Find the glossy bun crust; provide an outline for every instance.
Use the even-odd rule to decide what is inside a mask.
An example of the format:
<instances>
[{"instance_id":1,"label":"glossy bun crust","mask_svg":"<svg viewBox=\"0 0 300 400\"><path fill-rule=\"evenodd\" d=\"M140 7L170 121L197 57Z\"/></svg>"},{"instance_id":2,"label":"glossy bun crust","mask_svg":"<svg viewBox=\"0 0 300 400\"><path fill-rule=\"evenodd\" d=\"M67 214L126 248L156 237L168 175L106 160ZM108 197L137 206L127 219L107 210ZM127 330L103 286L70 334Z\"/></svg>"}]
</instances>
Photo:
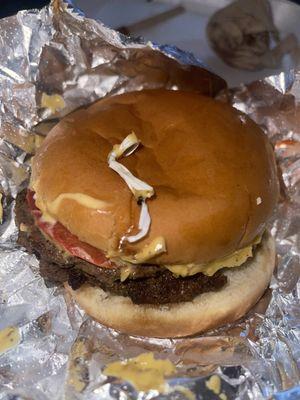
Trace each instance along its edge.
<instances>
[{"instance_id":1,"label":"glossy bun crust","mask_svg":"<svg viewBox=\"0 0 300 400\"><path fill-rule=\"evenodd\" d=\"M148 305L139 305L133 304L131 298L111 295L100 288L86 285L75 291L66 284L67 289L82 308L93 318L103 324L126 333L134 335L159 337L164 338L186 336L202 332L234 321L242 317L257 301L263 294L270 281L275 264L275 252L274 239L266 234L261 245L254 258L241 267L229 269L225 273L229 282L220 291L201 294L192 301L160 306Z\"/></svg>"},{"instance_id":2,"label":"glossy bun crust","mask_svg":"<svg viewBox=\"0 0 300 400\"><path fill-rule=\"evenodd\" d=\"M158 236L164 236L168 251L149 261L156 264L203 263L222 257L251 243L265 228L265 224L276 204L278 193L276 170L272 148L262 130L245 115L228 105L191 92L159 90L150 90L121 95L101 100L88 107L72 113L55 126L35 155L32 166L32 186L40 203L46 207L62 193L81 193L106 202L106 207L96 210L85 206L71 199L64 199L52 215L82 240L106 252L116 251L121 238L130 230L132 234L136 232L140 210L129 189L119 175L108 167L107 157L114 144L119 143L134 130L143 145L130 156L119 160L136 176L154 187L156 195L148 201L152 221L150 233L136 244L124 246L124 254L136 253Z\"/></svg>"}]
</instances>

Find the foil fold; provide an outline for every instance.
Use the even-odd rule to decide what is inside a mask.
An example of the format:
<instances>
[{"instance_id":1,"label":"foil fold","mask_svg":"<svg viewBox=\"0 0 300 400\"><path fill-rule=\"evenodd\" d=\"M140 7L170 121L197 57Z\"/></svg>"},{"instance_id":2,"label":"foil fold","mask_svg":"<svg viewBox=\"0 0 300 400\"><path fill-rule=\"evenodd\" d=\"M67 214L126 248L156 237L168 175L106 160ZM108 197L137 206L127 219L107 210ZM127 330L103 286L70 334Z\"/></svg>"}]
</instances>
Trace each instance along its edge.
<instances>
[{"instance_id":1,"label":"foil fold","mask_svg":"<svg viewBox=\"0 0 300 400\"><path fill-rule=\"evenodd\" d=\"M200 399L221 399L221 393L229 399L299 398L300 316L298 279L299 275L299 250L300 110L300 75L298 71L287 71L275 76L227 91L224 81L203 68L202 63L192 55L171 46L147 43L122 36L99 22L86 18L77 10L62 1L53 1L50 6L40 10L23 11L14 16L1 20L0 61L0 191L2 195L3 220L0 229L0 330L8 326L16 327L20 334L20 344L0 354L0 399L140 399L186 399L193 395ZM281 177L281 197L277 212L269 226L277 242L278 264L270 288L252 311L241 321L201 336L175 340L131 337L106 328L86 317L61 288L47 287L39 275L37 259L16 245L17 233L13 209L17 192L26 186L30 172L30 160L37 146L36 135L44 136L61 117L100 98L128 91L159 87L192 90L213 96L217 94L220 101L227 101L246 113L262 127L274 145ZM104 375L103 368L109 362L133 357L150 350L158 357L166 357L176 365L176 374L167 380L168 392L162 395L155 391L145 393L137 392L133 385ZM62 96L64 106L57 110L42 104L42 95L46 94ZM207 385L208 378L216 375L221 379L220 393L214 393Z\"/></svg>"}]
</instances>

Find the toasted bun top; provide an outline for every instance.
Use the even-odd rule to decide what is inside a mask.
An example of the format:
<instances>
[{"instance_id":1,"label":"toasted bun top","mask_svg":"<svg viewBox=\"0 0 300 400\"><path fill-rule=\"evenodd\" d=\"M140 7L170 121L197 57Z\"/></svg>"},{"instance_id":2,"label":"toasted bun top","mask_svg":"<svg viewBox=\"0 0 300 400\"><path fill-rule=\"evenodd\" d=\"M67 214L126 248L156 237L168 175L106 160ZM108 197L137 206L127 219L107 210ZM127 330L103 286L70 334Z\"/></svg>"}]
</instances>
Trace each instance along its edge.
<instances>
[{"instance_id":1,"label":"toasted bun top","mask_svg":"<svg viewBox=\"0 0 300 400\"><path fill-rule=\"evenodd\" d=\"M32 186L36 193L37 205L48 212L82 240L106 252L117 251L121 238L133 227L131 234L137 230L140 209L128 187L118 174L108 167L107 158L114 144L118 144L133 130L143 145L131 155L120 160L134 175L154 187L155 196L147 201L152 221L150 231L146 237L132 245L125 244L123 254L137 253L158 236L164 236L168 251L149 261L156 264L204 263L227 255L251 243L265 228L265 224L276 204L278 193L278 188L273 151L266 137L257 125L245 115L228 105L191 92L159 90L148 90L111 97L97 102L66 117L54 127L36 154L32 164ZM65 197L53 206L53 202L62 193L83 194L104 202L102 206L86 201L86 197L80 201Z\"/></svg>"}]
</instances>

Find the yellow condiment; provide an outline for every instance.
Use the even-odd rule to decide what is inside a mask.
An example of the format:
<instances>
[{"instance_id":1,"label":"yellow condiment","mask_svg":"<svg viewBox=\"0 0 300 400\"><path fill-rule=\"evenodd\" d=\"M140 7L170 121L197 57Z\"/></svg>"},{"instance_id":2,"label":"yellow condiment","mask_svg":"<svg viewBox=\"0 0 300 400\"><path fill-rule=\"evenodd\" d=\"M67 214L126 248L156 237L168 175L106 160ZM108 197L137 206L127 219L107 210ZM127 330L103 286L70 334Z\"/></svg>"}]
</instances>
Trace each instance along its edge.
<instances>
[{"instance_id":1,"label":"yellow condiment","mask_svg":"<svg viewBox=\"0 0 300 400\"><path fill-rule=\"evenodd\" d=\"M36 203L37 207L41 210L44 221L52 223L56 221L53 215L57 214L62 202L67 199L68 200L72 200L85 207L96 210L102 210L108 206L108 203L102 200L97 199L85 194L81 193L62 193L57 196L57 198L51 202L48 202L47 205L42 201L40 199L36 199Z\"/></svg>"},{"instance_id":2,"label":"yellow condiment","mask_svg":"<svg viewBox=\"0 0 300 400\"><path fill-rule=\"evenodd\" d=\"M57 94L52 95L48 95L45 93L42 94L41 103L41 107L50 109L52 113L54 113L64 108L65 106L65 102L62 96L61 96Z\"/></svg>"},{"instance_id":3,"label":"yellow condiment","mask_svg":"<svg viewBox=\"0 0 300 400\"><path fill-rule=\"evenodd\" d=\"M230 255L203 265L192 264L180 265L165 265L165 267L171 271L175 276L179 276L184 277L193 275L201 272L202 273L208 276L212 276L219 270L223 268L230 268L237 267L243 264L247 259L253 255L253 246L261 241L261 238L257 238L251 245L237 251Z\"/></svg>"},{"instance_id":4,"label":"yellow condiment","mask_svg":"<svg viewBox=\"0 0 300 400\"><path fill-rule=\"evenodd\" d=\"M120 281L123 282L131 275L134 270L134 267L130 266L125 266L127 267L121 267L120 270Z\"/></svg>"},{"instance_id":5,"label":"yellow condiment","mask_svg":"<svg viewBox=\"0 0 300 400\"><path fill-rule=\"evenodd\" d=\"M253 255L253 246L261 241L261 236L254 241L252 245L246 247L236 252L231 255L218 260L216 260L211 263L204 265L187 264L185 265L166 265L164 266L172 272L175 277L184 277L193 275L201 272L206 275L211 276L220 269L237 267L243 264L247 259ZM116 254L109 254L108 257L115 258L117 263L120 259L123 263L127 263L126 267L121 267L120 274L120 280L124 281L131 276L135 269L133 264L139 264L148 260L155 256L155 247L156 239L149 246L145 246L143 250L134 256L116 257ZM157 238L159 243L160 238Z\"/></svg>"},{"instance_id":6,"label":"yellow condiment","mask_svg":"<svg viewBox=\"0 0 300 400\"><path fill-rule=\"evenodd\" d=\"M129 382L139 390L145 392L152 389L164 392L166 388L165 385L165 377L173 374L176 370L175 366L168 360L155 359L153 353L145 353L128 360L115 362L108 364L103 373L108 376L113 376Z\"/></svg>"},{"instance_id":7,"label":"yellow condiment","mask_svg":"<svg viewBox=\"0 0 300 400\"><path fill-rule=\"evenodd\" d=\"M68 199L68 200L72 200L85 207L88 208L96 210L101 210L107 207L108 203L102 200L97 199L88 195L81 193L61 193L55 200L49 203L48 203L47 207L50 212L54 214L56 214L58 211L61 205L62 201Z\"/></svg>"},{"instance_id":8,"label":"yellow condiment","mask_svg":"<svg viewBox=\"0 0 300 400\"><path fill-rule=\"evenodd\" d=\"M225 393L221 393L219 396L220 399L223 400L227 400L227 395Z\"/></svg>"},{"instance_id":9,"label":"yellow condiment","mask_svg":"<svg viewBox=\"0 0 300 400\"><path fill-rule=\"evenodd\" d=\"M221 380L219 376L217 375L212 375L205 383L206 387L214 393L214 394L219 395L221 390Z\"/></svg>"},{"instance_id":10,"label":"yellow condiment","mask_svg":"<svg viewBox=\"0 0 300 400\"><path fill-rule=\"evenodd\" d=\"M145 262L162 253L166 251L166 248L165 239L161 236L156 238L149 244L144 246L144 248L133 256L121 256L120 258L125 261L130 262L133 264L139 264Z\"/></svg>"},{"instance_id":11,"label":"yellow condiment","mask_svg":"<svg viewBox=\"0 0 300 400\"><path fill-rule=\"evenodd\" d=\"M40 147L43 142L45 138L45 137L38 134L35 134L34 142L35 144L35 149L38 149Z\"/></svg>"},{"instance_id":12,"label":"yellow condiment","mask_svg":"<svg viewBox=\"0 0 300 400\"><path fill-rule=\"evenodd\" d=\"M78 392L80 392L87 386L86 373L87 368L84 362L79 362L79 358L83 359L90 354L88 348L84 339L78 339L73 345L71 351L69 360L68 373L68 384L74 388Z\"/></svg>"},{"instance_id":13,"label":"yellow condiment","mask_svg":"<svg viewBox=\"0 0 300 400\"><path fill-rule=\"evenodd\" d=\"M20 342L21 338L19 330L17 327L9 326L0 331L0 354L1 354L17 346Z\"/></svg>"}]
</instances>

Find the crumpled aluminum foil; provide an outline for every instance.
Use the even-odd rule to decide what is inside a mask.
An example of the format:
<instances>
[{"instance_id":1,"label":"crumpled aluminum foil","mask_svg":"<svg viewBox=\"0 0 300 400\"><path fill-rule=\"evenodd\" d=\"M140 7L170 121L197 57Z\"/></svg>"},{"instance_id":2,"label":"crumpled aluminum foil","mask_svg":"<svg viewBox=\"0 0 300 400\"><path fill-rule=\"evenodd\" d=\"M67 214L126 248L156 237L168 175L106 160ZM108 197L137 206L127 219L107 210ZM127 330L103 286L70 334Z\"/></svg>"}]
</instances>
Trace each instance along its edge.
<instances>
[{"instance_id":1,"label":"crumpled aluminum foil","mask_svg":"<svg viewBox=\"0 0 300 400\"><path fill-rule=\"evenodd\" d=\"M234 324L198 337L172 340L131 337L101 326L85 316L61 288L47 288L39 274L37 260L16 245L17 231L14 221L14 199L17 193L26 183L30 170L30 156L35 150L34 132L44 135L59 118L74 109L104 96L149 87L183 88L213 94L224 87L224 83L199 68L200 63L190 54L169 46L160 46L126 38L81 14L61 1L53 1L50 7L37 11L26 11L0 21L0 177L3 211L3 221L0 227L0 330L8 326L18 327L20 334L20 344L0 354L0 399L145 399L189 399L193 392L197 399L299 399L300 325L299 288L298 284L300 243L299 239L300 215L299 195L300 167L300 75L293 71L224 92L219 96L221 101L228 101L248 114L261 125L274 144L282 177L281 201L271 226L277 240L278 266L269 290L246 318ZM103 367L109 362L134 356L147 351L153 351L155 355L169 358L177 367L176 375L167 380L169 386L168 393L163 395L155 391L139 394L132 385L103 375ZM66 107L56 112L41 107L42 93L62 95ZM215 394L207 385L207 378L217 374L221 380L221 390Z\"/></svg>"}]
</instances>

